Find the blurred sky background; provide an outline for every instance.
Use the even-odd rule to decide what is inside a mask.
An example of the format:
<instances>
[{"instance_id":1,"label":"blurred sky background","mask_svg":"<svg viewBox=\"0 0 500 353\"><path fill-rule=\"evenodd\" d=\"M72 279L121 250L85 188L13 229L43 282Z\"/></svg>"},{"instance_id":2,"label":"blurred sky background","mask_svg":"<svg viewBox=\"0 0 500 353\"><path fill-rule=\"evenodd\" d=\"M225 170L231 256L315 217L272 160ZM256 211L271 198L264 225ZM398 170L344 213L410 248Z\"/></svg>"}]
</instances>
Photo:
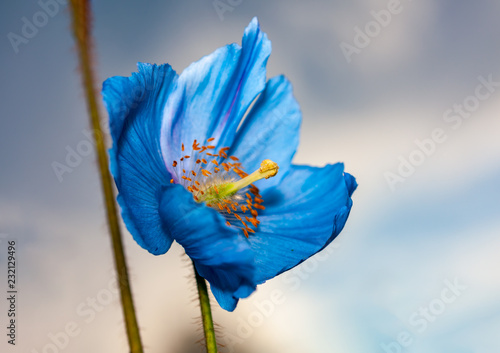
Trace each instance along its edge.
<instances>
[{"instance_id":1,"label":"blurred sky background","mask_svg":"<svg viewBox=\"0 0 500 353\"><path fill-rule=\"evenodd\" d=\"M268 78L284 73L290 80L303 113L301 143L294 162L318 165L342 161L360 184L353 197L354 205L346 227L330 248L298 268L259 287L249 299L241 301L234 313L213 309L227 352L299 353L409 352L420 353L491 353L500 351L500 119L500 85L479 91L488 99L473 100L481 77L500 83L500 4L497 0L461 1L401 0L398 13L348 63L341 49L341 42L353 45L356 25L362 30L391 1L308 1L220 0L229 7L220 17L211 0L177 1L93 1L96 63L99 83L113 75L127 76L136 70L136 62L170 63L177 72L224 44L241 41L243 30L255 15L274 46L268 65ZM0 233L1 291L6 287L6 239L16 239L18 256L18 346L11 348L2 330L0 351L38 353L71 352L128 352L121 310L113 285L114 272L94 154L86 155L59 180L51 167L54 161L64 164L69 150L88 140L88 118L78 70L67 5L61 5L38 31L15 51L8 38L10 32L22 35L23 17L33 22L33 16L42 9L36 1L4 0L0 5L1 128L0 133ZM139 247L124 228L124 237L143 340L148 353L201 351L194 341L202 337L197 322L199 314L190 266L177 244L164 256L154 257ZM391 188L386 179L387 172L398 173L402 159L418 156L416 140L430 139L434 129L441 129L446 138L400 183ZM464 103L480 102L461 124L444 120L444 112ZM0 326L7 325L7 301L0 301ZM61 333L68 327L77 333L66 341ZM59 339L60 348L53 345L51 335ZM281 302L269 304L279 293ZM422 308L432 314L426 320ZM94 309L88 300L96 297Z\"/></svg>"}]
</instances>

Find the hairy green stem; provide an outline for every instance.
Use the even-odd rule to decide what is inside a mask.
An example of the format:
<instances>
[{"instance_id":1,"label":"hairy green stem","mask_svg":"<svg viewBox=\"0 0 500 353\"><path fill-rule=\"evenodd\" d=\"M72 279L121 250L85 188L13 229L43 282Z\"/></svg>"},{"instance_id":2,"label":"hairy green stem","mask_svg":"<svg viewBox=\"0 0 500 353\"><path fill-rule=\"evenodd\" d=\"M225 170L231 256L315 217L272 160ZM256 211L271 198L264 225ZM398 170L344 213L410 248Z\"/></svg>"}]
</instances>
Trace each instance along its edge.
<instances>
[{"instance_id":1,"label":"hairy green stem","mask_svg":"<svg viewBox=\"0 0 500 353\"><path fill-rule=\"evenodd\" d=\"M108 160L105 143L102 132L100 114L96 96L95 81L92 63L92 48L90 20L91 22L90 0L71 0L72 25L76 42L83 83L87 101L91 124L94 134L101 184L106 206L107 221L111 238L115 264L117 274L121 300L130 350L131 353L142 353L143 351L129 280L118 217L111 177L108 168Z\"/></svg>"},{"instance_id":2,"label":"hairy green stem","mask_svg":"<svg viewBox=\"0 0 500 353\"><path fill-rule=\"evenodd\" d=\"M201 311L202 320L207 353L217 353L217 347L215 334L213 321L212 316L209 296L205 279L199 275L193 263L196 280L197 288L198 292Z\"/></svg>"}]
</instances>

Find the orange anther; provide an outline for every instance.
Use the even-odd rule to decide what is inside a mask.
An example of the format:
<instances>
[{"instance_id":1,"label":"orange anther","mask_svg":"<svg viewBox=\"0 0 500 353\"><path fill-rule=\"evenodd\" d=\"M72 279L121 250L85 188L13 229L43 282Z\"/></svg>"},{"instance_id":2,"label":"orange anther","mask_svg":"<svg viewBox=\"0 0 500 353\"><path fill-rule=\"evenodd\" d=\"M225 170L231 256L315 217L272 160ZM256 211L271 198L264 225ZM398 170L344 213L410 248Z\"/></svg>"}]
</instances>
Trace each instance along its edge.
<instances>
[{"instance_id":1,"label":"orange anther","mask_svg":"<svg viewBox=\"0 0 500 353\"><path fill-rule=\"evenodd\" d=\"M170 183L174 183L174 179L172 179L171 178Z\"/></svg>"},{"instance_id":2,"label":"orange anther","mask_svg":"<svg viewBox=\"0 0 500 353\"><path fill-rule=\"evenodd\" d=\"M250 218L246 216L245 215L246 220L251 223L252 223L253 226L257 228L257 227L259 223L259 221L258 220L254 218Z\"/></svg>"},{"instance_id":3,"label":"orange anther","mask_svg":"<svg viewBox=\"0 0 500 353\"><path fill-rule=\"evenodd\" d=\"M233 168L236 173L243 178L249 175L237 167L235 167Z\"/></svg>"},{"instance_id":4,"label":"orange anther","mask_svg":"<svg viewBox=\"0 0 500 353\"><path fill-rule=\"evenodd\" d=\"M216 138L212 137L206 140L207 146L202 146L196 139L192 144L192 151L197 151L190 155L184 155L178 160L172 163L173 167L177 167L189 158L193 158L196 164L201 165L193 170L189 169L182 169L181 179L191 182L183 182L186 189L191 192L195 201L202 202L203 198L199 195L209 195L213 196L220 193L220 186L218 179L203 185L196 179L199 173L208 178L205 180L210 182L212 173L219 173L223 167L226 172L233 170L235 174L242 178L246 178L249 174L244 171L241 163L236 156L228 156L229 147L220 148L218 153L214 153L216 146L211 144ZM265 206L261 205L265 202L259 193L259 189L251 183L247 191L243 191L244 195L243 201L240 195L238 201L234 201L230 198L213 203L207 203L206 205L215 209L224 214L234 214L235 219L239 220L242 226L237 226L230 222L234 222L234 218L225 222L228 227L232 226L241 229L246 237L251 233L255 233L257 226L261 223L257 220L258 210L265 210ZM186 147L182 142L182 151L185 151ZM174 179L170 179L170 183L175 183ZM242 215L248 211L250 211L248 215ZM208 166L214 164L213 168ZM227 179L225 174L223 180ZM204 157L202 153L206 153Z\"/></svg>"}]
</instances>

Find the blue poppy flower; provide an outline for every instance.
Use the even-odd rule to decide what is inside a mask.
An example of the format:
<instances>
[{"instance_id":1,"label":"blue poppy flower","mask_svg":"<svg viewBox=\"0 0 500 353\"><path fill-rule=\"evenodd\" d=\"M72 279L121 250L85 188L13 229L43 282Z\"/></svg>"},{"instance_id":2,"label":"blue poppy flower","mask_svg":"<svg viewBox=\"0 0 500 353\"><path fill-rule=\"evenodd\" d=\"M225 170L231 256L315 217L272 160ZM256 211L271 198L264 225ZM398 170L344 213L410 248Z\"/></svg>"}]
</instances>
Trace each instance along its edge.
<instances>
[{"instance_id":1,"label":"blue poppy flower","mask_svg":"<svg viewBox=\"0 0 500 353\"><path fill-rule=\"evenodd\" d=\"M289 82L282 75L266 81L266 63L271 51L271 44L255 17L245 30L241 46L234 44L228 45L192 64L179 75L167 64L161 66L139 63L138 72L129 77L112 77L104 82L102 94L109 114L113 145L110 151L111 169L119 193L117 197L125 224L139 245L155 255L166 253L174 240L183 246L201 276L207 280L216 299L222 308L232 312L240 298L247 298L258 285L299 264L328 245L342 231L352 205L351 196L357 185L353 177L345 172L341 163L319 168L291 164L298 144L301 113Z\"/></svg>"}]
</instances>

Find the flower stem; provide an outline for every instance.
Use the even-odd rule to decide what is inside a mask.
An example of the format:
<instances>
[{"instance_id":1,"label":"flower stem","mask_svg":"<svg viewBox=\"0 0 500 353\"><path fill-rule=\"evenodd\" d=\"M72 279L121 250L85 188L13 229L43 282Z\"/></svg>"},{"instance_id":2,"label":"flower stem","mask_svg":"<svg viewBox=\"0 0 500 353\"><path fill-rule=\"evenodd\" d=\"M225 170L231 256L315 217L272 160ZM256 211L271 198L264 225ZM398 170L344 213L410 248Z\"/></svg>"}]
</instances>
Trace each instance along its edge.
<instances>
[{"instance_id":1,"label":"flower stem","mask_svg":"<svg viewBox=\"0 0 500 353\"><path fill-rule=\"evenodd\" d=\"M108 159L100 121L100 116L94 84L95 80L92 62L92 44L90 32L90 0L71 0L72 25L77 48L82 77L91 123L94 133L101 184L106 206L107 220L112 243L115 265L117 273L122 307L124 315L129 345L131 353L142 353L143 349L136 317L123 247L111 177L108 168Z\"/></svg>"},{"instance_id":2,"label":"flower stem","mask_svg":"<svg viewBox=\"0 0 500 353\"><path fill-rule=\"evenodd\" d=\"M193 265L199 297L203 327L207 353L217 353L217 347L215 334L214 327L211 310L210 302L205 279L199 275L193 263Z\"/></svg>"}]
</instances>

